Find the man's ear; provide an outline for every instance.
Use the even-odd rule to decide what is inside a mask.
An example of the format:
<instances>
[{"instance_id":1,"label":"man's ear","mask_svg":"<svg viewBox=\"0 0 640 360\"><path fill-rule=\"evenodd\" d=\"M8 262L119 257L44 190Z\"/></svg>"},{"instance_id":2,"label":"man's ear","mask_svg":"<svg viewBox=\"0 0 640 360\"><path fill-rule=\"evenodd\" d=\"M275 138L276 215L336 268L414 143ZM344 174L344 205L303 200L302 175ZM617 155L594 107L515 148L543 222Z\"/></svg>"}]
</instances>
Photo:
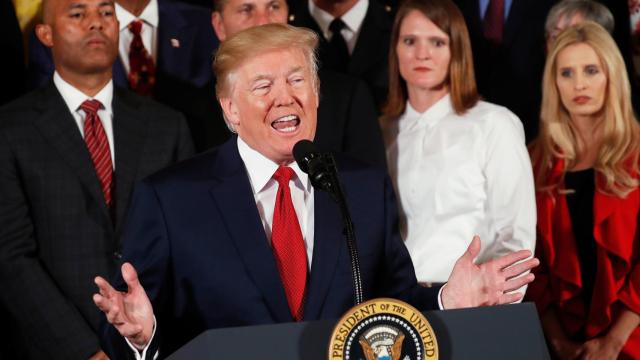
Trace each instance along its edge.
<instances>
[{"instance_id":1,"label":"man's ear","mask_svg":"<svg viewBox=\"0 0 640 360\"><path fill-rule=\"evenodd\" d=\"M234 128L240 125L240 118L237 106L232 100L232 98L224 97L219 100L220 104L226 119Z\"/></svg>"},{"instance_id":2,"label":"man's ear","mask_svg":"<svg viewBox=\"0 0 640 360\"><path fill-rule=\"evenodd\" d=\"M213 11L211 16L211 20L212 26L214 30L219 41L221 42L226 40L226 30L223 23L222 19L222 15L221 13L217 11Z\"/></svg>"},{"instance_id":3,"label":"man's ear","mask_svg":"<svg viewBox=\"0 0 640 360\"><path fill-rule=\"evenodd\" d=\"M37 24L35 28L35 32L37 37L45 46L49 48L53 47L52 32L51 26L47 24Z\"/></svg>"}]
</instances>

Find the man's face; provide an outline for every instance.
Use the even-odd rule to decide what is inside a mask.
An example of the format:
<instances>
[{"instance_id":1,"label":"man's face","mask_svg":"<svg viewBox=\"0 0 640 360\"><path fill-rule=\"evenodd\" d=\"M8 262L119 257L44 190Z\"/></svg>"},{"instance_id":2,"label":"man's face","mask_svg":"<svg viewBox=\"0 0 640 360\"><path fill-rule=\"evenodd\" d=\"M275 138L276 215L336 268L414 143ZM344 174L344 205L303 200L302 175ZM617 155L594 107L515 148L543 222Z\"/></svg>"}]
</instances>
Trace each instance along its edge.
<instances>
[{"instance_id":1,"label":"man's face","mask_svg":"<svg viewBox=\"0 0 640 360\"><path fill-rule=\"evenodd\" d=\"M222 12L213 11L212 16L212 24L219 40L224 41L229 37L243 30L260 25L271 23L287 23L288 8L285 0L227 0L223 6Z\"/></svg>"},{"instance_id":2,"label":"man's face","mask_svg":"<svg viewBox=\"0 0 640 360\"><path fill-rule=\"evenodd\" d=\"M287 164L293 160L292 153L293 146L302 139L313 140L316 127L316 113L318 105L318 96L314 86L312 71L309 67L309 63L299 48L273 50L244 61L231 75L230 96L221 98L220 102L229 122L233 125L239 137L255 150L278 164Z\"/></svg>"},{"instance_id":3,"label":"man's face","mask_svg":"<svg viewBox=\"0 0 640 360\"><path fill-rule=\"evenodd\" d=\"M107 0L50 0L45 16L46 25L38 25L36 32L39 39L47 46L51 48L56 69L62 74L70 73L77 74L92 74L112 71L111 67L117 56L118 42L118 22L115 15L114 2Z\"/></svg>"},{"instance_id":4,"label":"man's face","mask_svg":"<svg viewBox=\"0 0 640 360\"><path fill-rule=\"evenodd\" d=\"M550 52L552 48L555 41L561 32L567 28L581 23L585 21L584 16L578 13L570 17L564 15L560 17L558 22L552 31L547 35L546 44L547 52Z\"/></svg>"}]
</instances>

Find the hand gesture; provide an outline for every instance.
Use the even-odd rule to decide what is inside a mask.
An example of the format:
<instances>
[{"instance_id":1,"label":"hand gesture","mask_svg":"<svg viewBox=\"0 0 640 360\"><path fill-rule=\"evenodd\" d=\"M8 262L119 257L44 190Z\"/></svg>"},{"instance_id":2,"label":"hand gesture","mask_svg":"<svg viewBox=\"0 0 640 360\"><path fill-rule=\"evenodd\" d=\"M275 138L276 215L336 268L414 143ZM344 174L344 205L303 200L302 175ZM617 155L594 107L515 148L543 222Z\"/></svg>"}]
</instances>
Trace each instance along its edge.
<instances>
[{"instance_id":1,"label":"hand gesture","mask_svg":"<svg viewBox=\"0 0 640 360\"><path fill-rule=\"evenodd\" d=\"M442 302L445 309L472 307L512 303L521 299L523 295L519 293L510 293L534 280L534 275L530 273L523 276L519 276L540 264L538 260L534 258L515 264L531 256L531 252L527 250L518 251L492 260L477 266L473 261L479 254L481 245L479 237L475 235L467 250L456 262L448 281L442 291Z\"/></svg>"},{"instance_id":2,"label":"hand gesture","mask_svg":"<svg viewBox=\"0 0 640 360\"><path fill-rule=\"evenodd\" d=\"M582 347L582 355L581 359L588 360L606 360L610 359L614 360L618 358L618 356L624 345L624 342L619 342L606 336L594 338L584 343Z\"/></svg>"},{"instance_id":3,"label":"hand gesture","mask_svg":"<svg viewBox=\"0 0 640 360\"><path fill-rule=\"evenodd\" d=\"M93 294L93 301L100 310L105 313L107 320L118 330L120 334L128 339L133 345L139 349L146 347L150 340L153 332L154 322L153 309L144 289L140 283L136 271L130 263L124 263L121 268L122 276L128 287L127 292L121 292L114 289L106 280L99 276L94 280L99 290L99 294Z\"/></svg>"}]
</instances>

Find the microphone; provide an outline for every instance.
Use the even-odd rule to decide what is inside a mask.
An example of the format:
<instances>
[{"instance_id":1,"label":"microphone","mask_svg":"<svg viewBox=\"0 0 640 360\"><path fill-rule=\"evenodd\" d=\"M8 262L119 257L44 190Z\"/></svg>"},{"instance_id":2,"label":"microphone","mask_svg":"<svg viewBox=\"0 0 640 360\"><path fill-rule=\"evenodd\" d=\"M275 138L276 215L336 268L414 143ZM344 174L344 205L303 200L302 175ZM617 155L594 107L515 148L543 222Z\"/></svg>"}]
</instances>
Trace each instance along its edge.
<instances>
[{"instance_id":1,"label":"microphone","mask_svg":"<svg viewBox=\"0 0 640 360\"><path fill-rule=\"evenodd\" d=\"M308 140L299 140L294 146L292 152L295 160L302 171L308 174L312 185L316 188L333 194L335 190L335 184L333 184L333 177L329 166L323 155L319 152L314 144Z\"/></svg>"},{"instance_id":2,"label":"microphone","mask_svg":"<svg viewBox=\"0 0 640 360\"><path fill-rule=\"evenodd\" d=\"M308 174L313 187L328 193L338 205L344 225L344 229L343 233L345 236L348 250L351 262L351 267L355 305L362 303L364 298L357 246L353 222L350 215L345 196L342 190L337 174L337 168L333 157L330 153L324 154L320 153L312 142L308 140L300 140L294 146L292 152L295 160L302 171Z\"/></svg>"}]
</instances>

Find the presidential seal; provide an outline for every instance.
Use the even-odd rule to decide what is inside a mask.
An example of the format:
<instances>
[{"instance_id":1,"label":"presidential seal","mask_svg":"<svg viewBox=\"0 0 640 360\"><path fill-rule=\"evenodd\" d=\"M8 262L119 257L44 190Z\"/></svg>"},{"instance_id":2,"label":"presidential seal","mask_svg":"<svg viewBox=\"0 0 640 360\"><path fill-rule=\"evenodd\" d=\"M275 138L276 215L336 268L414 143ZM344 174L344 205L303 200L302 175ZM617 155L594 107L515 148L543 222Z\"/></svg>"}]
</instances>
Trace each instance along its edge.
<instances>
[{"instance_id":1,"label":"presidential seal","mask_svg":"<svg viewBox=\"0 0 640 360\"><path fill-rule=\"evenodd\" d=\"M427 320L420 312L411 306L399 300L387 298L378 298L363 303L352 308L342 317L334 328L329 346L328 356L329 360L425 360L438 359L438 348L434 332Z\"/></svg>"}]
</instances>

